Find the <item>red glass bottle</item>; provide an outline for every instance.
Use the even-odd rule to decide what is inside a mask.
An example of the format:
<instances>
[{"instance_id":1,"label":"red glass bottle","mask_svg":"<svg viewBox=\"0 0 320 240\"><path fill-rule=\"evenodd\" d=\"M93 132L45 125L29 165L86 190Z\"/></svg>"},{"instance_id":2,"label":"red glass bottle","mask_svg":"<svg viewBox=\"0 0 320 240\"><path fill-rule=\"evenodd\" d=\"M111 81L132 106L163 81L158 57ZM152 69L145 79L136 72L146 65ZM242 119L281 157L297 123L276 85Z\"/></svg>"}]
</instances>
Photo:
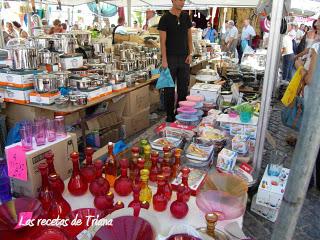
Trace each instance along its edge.
<instances>
[{"instance_id":1,"label":"red glass bottle","mask_svg":"<svg viewBox=\"0 0 320 240\"><path fill-rule=\"evenodd\" d=\"M92 162L92 157L94 152L93 148L89 147L88 146L85 150L86 160L85 164L81 169L81 173L85 178L88 183L91 183L96 177L96 170Z\"/></svg>"},{"instance_id":2,"label":"red glass bottle","mask_svg":"<svg viewBox=\"0 0 320 240\"><path fill-rule=\"evenodd\" d=\"M54 174L52 175L57 175L58 179L59 187L60 192L63 193L65 186L63 181L59 175L56 171L54 165L54 153L53 155L52 151L46 152L44 156L48 165L48 175Z\"/></svg>"},{"instance_id":3,"label":"red glass bottle","mask_svg":"<svg viewBox=\"0 0 320 240\"><path fill-rule=\"evenodd\" d=\"M68 189L71 194L76 196L80 196L86 193L86 192L88 188L88 184L85 179L83 175L80 173L79 166L79 153L75 152L72 152L70 156L72 160L73 164L73 172L68 184Z\"/></svg>"},{"instance_id":4,"label":"red glass bottle","mask_svg":"<svg viewBox=\"0 0 320 240\"><path fill-rule=\"evenodd\" d=\"M190 169L186 167L183 167L181 171L182 173L182 184L184 185L184 189L183 193L184 197L183 198L185 202L189 201L191 194L191 190L188 183L188 179L190 171Z\"/></svg>"},{"instance_id":5,"label":"red glass bottle","mask_svg":"<svg viewBox=\"0 0 320 240\"><path fill-rule=\"evenodd\" d=\"M155 182L157 181L157 175L161 173L161 171L159 167L158 168L159 153L155 151L154 150L151 154L151 159L152 165L150 171L150 181Z\"/></svg>"},{"instance_id":6,"label":"red glass bottle","mask_svg":"<svg viewBox=\"0 0 320 240\"><path fill-rule=\"evenodd\" d=\"M98 196L94 198L94 206L98 209L102 211L111 210L113 209L114 199L114 194L111 192L107 193L107 194L102 196Z\"/></svg>"},{"instance_id":7,"label":"red glass bottle","mask_svg":"<svg viewBox=\"0 0 320 240\"><path fill-rule=\"evenodd\" d=\"M130 202L128 206L129 207L135 208L136 206L140 206L142 208L148 209L150 205L149 204L149 203L145 201L143 202L142 203L139 199L140 193L141 188L140 185L135 185L133 188L133 199L134 197L133 201Z\"/></svg>"},{"instance_id":8,"label":"red glass bottle","mask_svg":"<svg viewBox=\"0 0 320 240\"><path fill-rule=\"evenodd\" d=\"M184 193L185 186L182 184L178 186L177 191L177 200L176 200L171 204L170 209L171 213L175 218L180 219L184 218L187 214L189 209L188 206L184 200Z\"/></svg>"},{"instance_id":9,"label":"red glass bottle","mask_svg":"<svg viewBox=\"0 0 320 240\"><path fill-rule=\"evenodd\" d=\"M136 184L140 184L140 171L144 168L145 160L142 158L138 158L137 163L137 170L134 183Z\"/></svg>"},{"instance_id":10,"label":"red glass bottle","mask_svg":"<svg viewBox=\"0 0 320 240\"><path fill-rule=\"evenodd\" d=\"M131 156L130 173L130 177L133 181L134 180L136 175L137 169L137 161L139 157L139 151L140 151L139 147L132 147L131 152Z\"/></svg>"},{"instance_id":11,"label":"red glass bottle","mask_svg":"<svg viewBox=\"0 0 320 240\"><path fill-rule=\"evenodd\" d=\"M57 175L52 174L48 177L50 185L50 186L52 190L53 194L52 200L50 204L50 206L48 210L48 218L53 219L58 217L63 218L67 217L70 212L71 212L71 208L69 204L63 197L60 191L59 187L60 187L59 183L59 179Z\"/></svg>"},{"instance_id":12,"label":"red glass bottle","mask_svg":"<svg viewBox=\"0 0 320 240\"><path fill-rule=\"evenodd\" d=\"M97 196L105 195L109 192L110 188L110 186L107 180L103 177L102 178L103 166L103 162L100 160L96 160L94 163L95 171L96 175L96 179L91 182L89 188L89 189L92 194L92 195Z\"/></svg>"},{"instance_id":13,"label":"red glass bottle","mask_svg":"<svg viewBox=\"0 0 320 240\"><path fill-rule=\"evenodd\" d=\"M172 167L172 178L175 179L180 171L181 159L181 154L182 150L178 148L176 149L175 150L174 154L175 160L174 165Z\"/></svg>"},{"instance_id":14,"label":"red glass bottle","mask_svg":"<svg viewBox=\"0 0 320 240\"><path fill-rule=\"evenodd\" d=\"M120 159L121 172L121 176L116 179L114 184L114 188L117 194L118 194L121 196L128 196L132 191L132 185L133 185L132 181L127 175L127 170L129 165L127 159L122 159L121 161Z\"/></svg>"},{"instance_id":15,"label":"red glass bottle","mask_svg":"<svg viewBox=\"0 0 320 240\"><path fill-rule=\"evenodd\" d=\"M110 185L110 187L113 187L117 176L117 168L116 161L115 157L113 153L113 144L114 143L110 142L108 144L108 156L106 162L105 169L106 173L105 176Z\"/></svg>"},{"instance_id":16,"label":"red glass bottle","mask_svg":"<svg viewBox=\"0 0 320 240\"><path fill-rule=\"evenodd\" d=\"M45 163L40 163L38 166L38 170L40 171L42 182L39 193L38 198L40 201L42 205L42 207L46 215L48 213L49 207L50 207L53 195L52 191L49 185L48 178L48 164L44 162Z\"/></svg>"},{"instance_id":17,"label":"red glass bottle","mask_svg":"<svg viewBox=\"0 0 320 240\"><path fill-rule=\"evenodd\" d=\"M162 167L162 175L164 176L165 180L164 192L166 197L167 197L168 201L170 201L172 194L172 187L170 182L171 180L171 168L166 166L164 167Z\"/></svg>"},{"instance_id":18,"label":"red glass bottle","mask_svg":"<svg viewBox=\"0 0 320 240\"><path fill-rule=\"evenodd\" d=\"M170 153L169 152L165 152L163 158L162 167L170 167Z\"/></svg>"},{"instance_id":19,"label":"red glass bottle","mask_svg":"<svg viewBox=\"0 0 320 240\"><path fill-rule=\"evenodd\" d=\"M166 196L165 197L164 188L166 183L165 182L165 177L162 175L158 175L158 179L157 177L158 182L158 186L156 194L153 197L153 206L154 210L161 212L161 211L165 211L167 206L168 200Z\"/></svg>"}]
</instances>

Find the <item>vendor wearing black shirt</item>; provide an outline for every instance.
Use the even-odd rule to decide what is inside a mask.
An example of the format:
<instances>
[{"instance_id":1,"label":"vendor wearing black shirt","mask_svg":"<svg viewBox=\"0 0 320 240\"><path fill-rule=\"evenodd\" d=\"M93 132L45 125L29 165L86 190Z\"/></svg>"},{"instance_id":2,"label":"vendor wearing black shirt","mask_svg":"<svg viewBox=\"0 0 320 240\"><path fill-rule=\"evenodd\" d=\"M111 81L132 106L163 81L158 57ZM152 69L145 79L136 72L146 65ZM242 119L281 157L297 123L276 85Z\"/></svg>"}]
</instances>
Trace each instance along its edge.
<instances>
[{"instance_id":1,"label":"vendor wearing black shirt","mask_svg":"<svg viewBox=\"0 0 320 240\"><path fill-rule=\"evenodd\" d=\"M170 11L162 16L159 23L158 28L160 32L160 42L162 58L162 67L165 68L169 67L172 78L177 84L178 101L182 101L185 100L188 93L188 88L190 76L190 66L192 59L192 53L193 49L192 40L192 35L191 31L192 23L188 14L181 11L185 4L185 0L172 0L173 5ZM175 105L175 88L164 88L164 102L167 113L167 122L173 122L175 119L174 109Z\"/></svg>"}]
</instances>

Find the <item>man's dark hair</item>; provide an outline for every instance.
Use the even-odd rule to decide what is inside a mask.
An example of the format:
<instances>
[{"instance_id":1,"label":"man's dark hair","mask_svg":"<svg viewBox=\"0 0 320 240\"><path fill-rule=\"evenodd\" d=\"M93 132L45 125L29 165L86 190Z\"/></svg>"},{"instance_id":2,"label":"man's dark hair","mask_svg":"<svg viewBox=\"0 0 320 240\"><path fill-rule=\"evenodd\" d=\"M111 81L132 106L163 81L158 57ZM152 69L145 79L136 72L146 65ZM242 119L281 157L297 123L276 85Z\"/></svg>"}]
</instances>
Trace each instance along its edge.
<instances>
[{"instance_id":1,"label":"man's dark hair","mask_svg":"<svg viewBox=\"0 0 320 240\"><path fill-rule=\"evenodd\" d=\"M12 24L17 28L21 28L21 24L16 21L13 21Z\"/></svg>"}]
</instances>

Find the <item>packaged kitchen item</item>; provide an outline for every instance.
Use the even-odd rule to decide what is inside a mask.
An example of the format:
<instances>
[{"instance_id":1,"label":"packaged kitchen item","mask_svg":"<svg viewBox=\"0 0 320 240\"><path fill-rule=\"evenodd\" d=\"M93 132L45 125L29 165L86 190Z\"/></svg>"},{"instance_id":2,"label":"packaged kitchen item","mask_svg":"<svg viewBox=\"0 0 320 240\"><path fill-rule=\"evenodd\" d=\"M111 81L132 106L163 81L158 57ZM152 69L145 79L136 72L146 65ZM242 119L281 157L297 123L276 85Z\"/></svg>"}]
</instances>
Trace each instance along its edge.
<instances>
[{"instance_id":1,"label":"packaged kitchen item","mask_svg":"<svg viewBox=\"0 0 320 240\"><path fill-rule=\"evenodd\" d=\"M177 112L180 114L186 114L193 115L197 115L197 110L191 107L181 107L177 109Z\"/></svg>"},{"instance_id":2,"label":"packaged kitchen item","mask_svg":"<svg viewBox=\"0 0 320 240\"><path fill-rule=\"evenodd\" d=\"M232 140L232 150L235 152L242 154L246 154L248 151L248 137L244 135L235 135L235 136Z\"/></svg>"},{"instance_id":3,"label":"packaged kitchen item","mask_svg":"<svg viewBox=\"0 0 320 240\"><path fill-rule=\"evenodd\" d=\"M187 101L196 102L196 103L201 102L205 101L204 100L204 96L201 96L197 95L199 96L195 95L190 95L186 97Z\"/></svg>"},{"instance_id":4,"label":"packaged kitchen item","mask_svg":"<svg viewBox=\"0 0 320 240\"><path fill-rule=\"evenodd\" d=\"M240 124L236 124L232 123L230 125L230 135L232 136L239 135L243 135L244 130L244 126Z\"/></svg>"},{"instance_id":5,"label":"packaged kitchen item","mask_svg":"<svg viewBox=\"0 0 320 240\"><path fill-rule=\"evenodd\" d=\"M207 161L212 153L213 149L213 145L209 144L207 145L195 143L191 143L188 147L186 151L186 157L188 158L197 160L202 161Z\"/></svg>"},{"instance_id":6,"label":"packaged kitchen item","mask_svg":"<svg viewBox=\"0 0 320 240\"><path fill-rule=\"evenodd\" d=\"M55 103L55 100L61 96L60 92L52 93L43 93L41 94L36 92L32 92L28 95L30 95L30 102L33 103L49 105Z\"/></svg>"},{"instance_id":7,"label":"packaged kitchen item","mask_svg":"<svg viewBox=\"0 0 320 240\"><path fill-rule=\"evenodd\" d=\"M176 148L180 146L182 142L182 139L175 136L171 136L167 135L167 136L160 137L156 137L152 139L151 138L150 144L153 150L154 149L160 151L162 151L164 146L168 146L171 149Z\"/></svg>"},{"instance_id":8,"label":"packaged kitchen item","mask_svg":"<svg viewBox=\"0 0 320 240\"><path fill-rule=\"evenodd\" d=\"M217 165L216 167L224 171L231 172L233 169L235 165L237 157L237 153L232 151L225 148L221 150L221 151L218 155L217 161Z\"/></svg>"},{"instance_id":9,"label":"packaged kitchen item","mask_svg":"<svg viewBox=\"0 0 320 240\"><path fill-rule=\"evenodd\" d=\"M60 61L62 70L64 70L80 68L83 66L83 56L80 54L75 54L71 55L66 55L60 56Z\"/></svg>"},{"instance_id":10,"label":"packaged kitchen item","mask_svg":"<svg viewBox=\"0 0 320 240\"><path fill-rule=\"evenodd\" d=\"M280 175L276 177L277 176L269 176L268 174L268 170L269 166L267 166L262 179L260 183L257 195L257 204L267 207L275 209L279 209L282 201L290 171L290 170L286 168L282 168Z\"/></svg>"},{"instance_id":11,"label":"packaged kitchen item","mask_svg":"<svg viewBox=\"0 0 320 240\"><path fill-rule=\"evenodd\" d=\"M192 108L196 106L196 102L186 101L180 101L179 104L180 107L187 107Z\"/></svg>"},{"instance_id":12,"label":"packaged kitchen item","mask_svg":"<svg viewBox=\"0 0 320 240\"><path fill-rule=\"evenodd\" d=\"M180 124L188 126L197 126L199 122L199 117L195 115L178 114L177 116L176 114L176 119Z\"/></svg>"},{"instance_id":13,"label":"packaged kitchen item","mask_svg":"<svg viewBox=\"0 0 320 240\"><path fill-rule=\"evenodd\" d=\"M190 95L197 96L203 96L205 100L205 101L216 102L219 95L220 95L221 91L221 85L211 84L201 83L197 83L191 88L190 93Z\"/></svg>"},{"instance_id":14,"label":"packaged kitchen item","mask_svg":"<svg viewBox=\"0 0 320 240\"><path fill-rule=\"evenodd\" d=\"M37 74L41 72L39 71L33 71L29 70L19 71L9 71L11 70L4 71L3 69L1 73L0 71L0 86L7 86L17 88L22 88L31 87L33 86L33 82L34 74Z\"/></svg>"},{"instance_id":15,"label":"packaged kitchen item","mask_svg":"<svg viewBox=\"0 0 320 240\"><path fill-rule=\"evenodd\" d=\"M255 195L254 194L252 201L251 208L250 210L272 222L275 222L278 216L279 210L280 209L276 209L268 207L258 204L257 204L256 200L257 196Z\"/></svg>"},{"instance_id":16,"label":"packaged kitchen item","mask_svg":"<svg viewBox=\"0 0 320 240\"><path fill-rule=\"evenodd\" d=\"M30 102L30 96L29 96L32 91L33 93L33 89L15 89L7 88L5 91L5 99L3 99L7 102L12 102L20 104L26 104Z\"/></svg>"},{"instance_id":17,"label":"packaged kitchen item","mask_svg":"<svg viewBox=\"0 0 320 240\"><path fill-rule=\"evenodd\" d=\"M256 139L257 130L257 126L248 125L244 125L244 129L243 131L244 135L248 136L251 139Z\"/></svg>"}]
</instances>

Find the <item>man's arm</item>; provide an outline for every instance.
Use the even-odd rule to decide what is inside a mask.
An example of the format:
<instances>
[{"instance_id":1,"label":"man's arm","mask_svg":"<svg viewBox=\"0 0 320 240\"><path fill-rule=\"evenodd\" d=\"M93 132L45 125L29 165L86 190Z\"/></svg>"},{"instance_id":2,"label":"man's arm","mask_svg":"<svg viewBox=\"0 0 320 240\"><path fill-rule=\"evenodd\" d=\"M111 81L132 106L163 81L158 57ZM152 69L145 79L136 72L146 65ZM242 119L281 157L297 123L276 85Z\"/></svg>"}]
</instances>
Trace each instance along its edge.
<instances>
[{"instance_id":1,"label":"man's arm","mask_svg":"<svg viewBox=\"0 0 320 240\"><path fill-rule=\"evenodd\" d=\"M192 36L191 28L189 28L188 31L188 48L189 52L187 57L185 61L186 64L191 64L192 60L193 47Z\"/></svg>"},{"instance_id":2,"label":"man's arm","mask_svg":"<svg viewBox=\"0 0 320 240\"><path fill-rule=\"evenodd\" d=\"M160 31L160 46L162 58L162 66L163 68L167 68L168 66L166 50L166 43L167 33L165 31L161 31L160 29L159 33Z\"/></svg>"}]
</instances>

